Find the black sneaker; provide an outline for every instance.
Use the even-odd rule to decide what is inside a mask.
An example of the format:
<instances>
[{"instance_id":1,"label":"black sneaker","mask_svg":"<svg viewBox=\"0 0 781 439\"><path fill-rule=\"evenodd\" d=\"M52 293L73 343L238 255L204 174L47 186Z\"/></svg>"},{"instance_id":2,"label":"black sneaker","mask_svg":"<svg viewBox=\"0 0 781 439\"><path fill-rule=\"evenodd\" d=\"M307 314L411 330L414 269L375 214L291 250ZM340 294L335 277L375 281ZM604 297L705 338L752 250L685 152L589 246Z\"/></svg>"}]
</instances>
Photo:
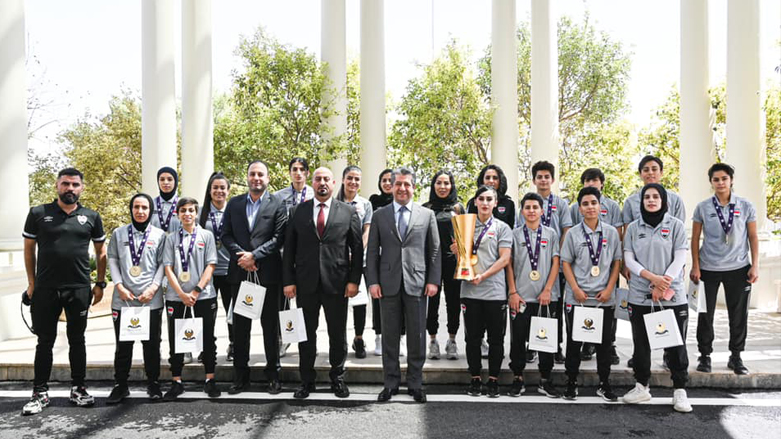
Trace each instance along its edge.
<instances>
[{"instance_id":1,"label":"black sneaker","mask_svg":"<svg viewBox=\"0 0 781 439\"><path fill-rule=\"evenodd\" d=\"M26 403L22 410L22 415L27 416L37 414L42 412L44 408L48 407L50 401L48 396L48 392L44 391L38 391L33 393L32 397L29 402Z\"/></svg>"},{"instance_id":2,"label":"black sneaker","mask_svg":"<svg viewBox=\"0 0 781 439\"><path fill-rule=\"evenodd\" d=\"M701 355L698 359L698 364L696 368L697 371L702 372L709 373L712 371L711 358L707 355Z\"/></svg>"},{"instance_id":3,"label":"black sneaker","mask_svg":"<svg viewBox=\"0 0 781 439\"><path fill-rule=\"evenodd\" d=\"M147 389L147 394L150 400L154 401L158 401L162 400L163 396L160 386L159 382L155 381L148 384Z\"/></svg>"},{"instance_id":4,"label":"black sneaker","mask_svg":"<svg viewBox=\"0 0 781 439\"><path fill-rule=\"evenodd\" d=\"M203 364L203 352L200 352L197 358L198 363Z\"/></svg>"},{"instance_id":5,"label":"black sneaker","mask_svg":"<svg viewBox=\"0 0 781 439\"><path fill-rule=\"evenodd\" d=\"M217 387L215 379L207 379L204 385L204 392L211 398L217 398L221 396L221 391Z\"/></svg>"},{"instance_id":6,"label":"black sneaker","mask_svg":"<svg viewBox=\"0 0 781 439\"><path fill-rule=\"evenodd\" d=\"M664 351L663 355L663 359L662 363L663 367L666 371L669 371L670 370L669 365L669 360L668 358L669 356L667 351Z\"/></svg>"},{"instance_id":7,"label":"black sneaker","mask_svg":"<svg viewBox=\"0 0 781 439\"><path fill-rule=\"evenodd\" d=\"M186 392L181 381L173 381L170 389L167 391L163 397L163 400L167 402L175 401L179 396Z\"/></svg>"},{"instance_id":8,"label":"black sneaker","mask_svg":"<svg viewBox=\"0 0 781 439\"><path fill-rule=\"evenodd\" d=\"M499 389L498 380L496 379L489 378L489 379L486 385L487 395L490 398L497 398L500 396Z\"/></svg>"},{"instance_id":9,"label":"black sneaker","mask_svg":"<svg viewBox=\"0 0 781 439\"><path fill-rule=\"evenodd\" d=\"M362 359L366 357L365 341L361 338L355 338L352 344L352 348L355 352L355 358Z\"/></svg>"},{"instance_id":10,"label":"black sneaker","mask_svg":"<svg viewBox=\"0 0 781 439\"><path fill-rule=\"evenodd\" d=\"M557 364L564 364L566 359L566 358L561 349L559 347L559 350L555 353L554 358L554 362Z\"/></svg>"},{"instance_id":11,"label":"black sneaker","mask_svg":"<svg viewBox=\"0 0 781 439\"><path fill-rule=\"evenodd\" d=\"M595 351L595 345L594 345L590 343L584 343L582 349L580 353L580 357L582 361L588 361L592 359L594 355Z\"/></svg>"},{"instance_id":12,"label":"black sneaker","mask_svg":"<svg viewBox=\"0 0 781 439\"><path fill-rule=\"evenodd\" d=\"M110 393L106 400L106 404L111 405L120 403L124 399L131 394L130 393L127 384L116 384Z\"/></svg>"},{"instance_id":13,"label":"black sneaker","mask_svg":"<svg viewBox=\"0 0 781 439\"><path fill-rule=\"evenodd\" d=\"M560 398L561 394L553 385L550 380L542 379L537 389L539 393L546 396L550 398Z\"/></svg>"},{"instance_id":14,"label":"black sneaker","mask_svg":"<svg viewBox=\"0 0 781 439\"><path fill-rule=\"evenodd\" d=\"M731 355L728 362L727 367L732 370L733 370L735 374L740 375L745 375L749 373L748 368L744 365L740 356L736 355Z\"/></svg>"},{"instance_id":15,"label":"black sneaker","mask_svg":"<svg viewBox=\"0 0 781 439\"><path fill-rule=\"evenodd\" d=\"M512 397L518 397L522 395L526 390L525 385L523 380L516 377L513 381L509 390L507 394Z\"/></svg>"},{"instance_id":16,"label":"black sneaker","mask_svg":"<svg viewBox=\"0 0 781 439\"><path fill-rule=\"evenodd\" d=\"M630 358L627 362L627 367L631 369L633 369L634 365L634 358Z\"/></svg>"},{"instance_id":17,"label":"black sneaker","mask_svg":"<svg viewBox=\"0 0 781 439\"><path fill-rule=\"evenodd\" d=\"M526 355L526 362L529 363L534 363L537 357L537 352L532 350L527 350Z\"/></svg>"},{"instance_id":18,"label":"black sneaker","mask_svg":"<svg viewBox=\"0 0 781 439\"><path fill-rule=\"evenodd\" d=\"M617 353L615 345L614 344L611 348L610 358L611 360L611 365L619 365L620 363L620 358L618 354Z\"/></svg>"},{"instance_id":19,"label":"black sneaker","mask_svg":"<svg viewBox=\"0 0 781 439\"><path fill-rule=\"evenodd\" d=\"M89 395L85 387L83 386L73 386L71 389L69 400L72 403L80 407L89 407L93 406L95 402L93 396Z\"/></svg>"},{"instance_id":20,"label":"black sneaker","mask_svg":"<svg viewBox=\"0 0 781 439\"><path fill-rule=\"evenodd\" d=\"M566 400L576 400L578 395L577 381L568 381L566 387L563 397Z\"/></svg>"},{"instance_id":21,"label":"black sneaker","mask_svg":"<svg viewBox=\"0 0 781 439\"><path fill-rule=\"evenodd\" d=\"M596 392L597 396L602 397L605 401L612 402L616 402L618 399L617 395L613 392L609 382L601 382Z\"/></svg>"},{"instance_id":22,"label":"black sneaker","mask_svg":"<svg viewBox=\"0 0 781 439\"><path fill-rule=\"evenodd\" d=\"M482 383L480 378L472 378L472 379L469 386L467 390L467 394L471 396L479 396L481 395L482 387Z\"/></svg>"}]
</instances>

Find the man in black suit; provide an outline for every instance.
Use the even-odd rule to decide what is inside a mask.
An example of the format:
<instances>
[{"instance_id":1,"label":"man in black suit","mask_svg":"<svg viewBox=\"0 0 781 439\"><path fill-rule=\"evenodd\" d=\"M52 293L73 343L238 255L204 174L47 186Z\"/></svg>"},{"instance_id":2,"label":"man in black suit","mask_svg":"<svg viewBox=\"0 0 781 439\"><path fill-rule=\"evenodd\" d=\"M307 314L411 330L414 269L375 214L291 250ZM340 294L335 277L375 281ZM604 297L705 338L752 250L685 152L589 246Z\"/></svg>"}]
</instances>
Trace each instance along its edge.
<instances>
[{"instance_id":1,"label":"man in black suit","mask_svg":"<svg viewBox=\"0 0 781 439\"><path fill-rule=\"evenodd\" d=\"M284 295L288 298L297 297L298 306L303 310L308 341L299 343L301 386L294 394L294 398L306 398L315 388L316 373L314 367L316 352L316 335L321 305L324 311L328 328L331 389L337 397L344 398L349 396L349 390L343 379L347 348L346 333L348 298L357 295L363 264L363 249L360 219L354 207L333 198L334 179L331 171L326 168L318 168L313 175L315 198L298 205L291 210L286 232L283 266Z\"/></svg>"},{"instance_id":2,"label":"man in black suit","mask_svg":"<svg viewBox=\"0 0 781 439\"><path fill-rule=\"evenodd\" d=\"M267 365L265 371L268 382L268 392L275 395L281 392L280 381L278 304L281 288L281 249L287 217L284 204L267 190L269 178L267 165L261 161L254 161L248 166L247 177L249 192L230 199L225 210L223 222L222 242L229 250L231 255L228 276L232 297L235 304L241 282L247 279L249 273L258 271L260 284L267 289L261 315L261 321ZM229 394L237 394L250 388L250 375L249 362L251 319L234 313L233 318L234 342L234 383L229 390Z\"/></svg>"}]
</instances>

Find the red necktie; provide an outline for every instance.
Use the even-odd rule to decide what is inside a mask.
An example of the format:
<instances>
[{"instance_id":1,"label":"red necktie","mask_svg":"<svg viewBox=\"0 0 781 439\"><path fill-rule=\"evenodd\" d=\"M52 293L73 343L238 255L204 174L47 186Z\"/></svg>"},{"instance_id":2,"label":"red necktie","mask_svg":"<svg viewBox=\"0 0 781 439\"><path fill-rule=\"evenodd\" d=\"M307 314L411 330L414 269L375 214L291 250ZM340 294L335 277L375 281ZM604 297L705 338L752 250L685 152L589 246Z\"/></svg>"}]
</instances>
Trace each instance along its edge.
<instances>
[{"instance_id":1,"label":"red necktie","mask_svg":"<svg viewBox=\"0 0 781 439\"><path fill-rule=\"evenodd\" d=\"M322 238L324 232L325 224L325 217L324 215L325 203L320 203L319 205L320 209L317 218L317 223L316 225L319 237Z\"/></svg>"}]
</instances>

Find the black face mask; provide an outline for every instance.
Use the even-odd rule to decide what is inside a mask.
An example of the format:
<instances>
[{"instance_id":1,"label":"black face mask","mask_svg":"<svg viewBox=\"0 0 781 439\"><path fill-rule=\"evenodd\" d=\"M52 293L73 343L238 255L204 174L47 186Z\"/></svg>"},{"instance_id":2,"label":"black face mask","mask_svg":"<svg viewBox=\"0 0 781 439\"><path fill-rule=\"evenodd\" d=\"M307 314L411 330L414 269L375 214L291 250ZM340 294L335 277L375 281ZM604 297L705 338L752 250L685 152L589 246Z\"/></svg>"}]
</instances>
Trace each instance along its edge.
<instances>
[{"instance_id":1,"label":"black face mask","mask_svg":"<svg viewBox=\"0 0 781 439\"><path fill-rule=\"evenodd\" d=\"M130 201L129 206L130 213L131 217L131 221L135 229L139 231L144 232L148 226L152 218L152 214L154 213L154 207L152 198L146 194L140 193L133 196ZM148 201L149 205L149 214L145 222L140 222L136 221L133 215L133 202L138 198L144 198Z\"/></svg>"},{"instance_id":2,"label":"black face mask","mask_svg":"<svg viewBox=\"0 0 781 439\"><path fill-rule=\"evenodd\" d=\"M67 205L72 205L77 203L79 199L79 195L77 195L73 193L65 193L63 194L59 194L58 197L60 201Z\"/></svg>"}]
</instances>

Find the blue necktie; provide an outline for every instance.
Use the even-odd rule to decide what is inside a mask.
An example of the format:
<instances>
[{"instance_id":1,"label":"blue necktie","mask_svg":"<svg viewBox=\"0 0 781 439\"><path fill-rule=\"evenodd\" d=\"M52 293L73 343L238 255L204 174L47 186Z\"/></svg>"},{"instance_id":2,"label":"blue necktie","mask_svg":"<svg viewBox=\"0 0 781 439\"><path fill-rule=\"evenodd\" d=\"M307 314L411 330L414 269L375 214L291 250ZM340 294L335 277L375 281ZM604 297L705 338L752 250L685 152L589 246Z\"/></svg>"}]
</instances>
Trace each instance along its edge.
<instances>
[{"instance_id":1,"label":"blue necktie","mask_svg":"<svg viewBox=\"0 0 781 439\"><path fill-rule=\"evenodd\" d=\"M408 224L404 214L407 210L406 206L401 206L399 210L399 216L397 225L398 229L401 239L404 239L406 235L407 229Z\"/></svg>"}]
</instances>

